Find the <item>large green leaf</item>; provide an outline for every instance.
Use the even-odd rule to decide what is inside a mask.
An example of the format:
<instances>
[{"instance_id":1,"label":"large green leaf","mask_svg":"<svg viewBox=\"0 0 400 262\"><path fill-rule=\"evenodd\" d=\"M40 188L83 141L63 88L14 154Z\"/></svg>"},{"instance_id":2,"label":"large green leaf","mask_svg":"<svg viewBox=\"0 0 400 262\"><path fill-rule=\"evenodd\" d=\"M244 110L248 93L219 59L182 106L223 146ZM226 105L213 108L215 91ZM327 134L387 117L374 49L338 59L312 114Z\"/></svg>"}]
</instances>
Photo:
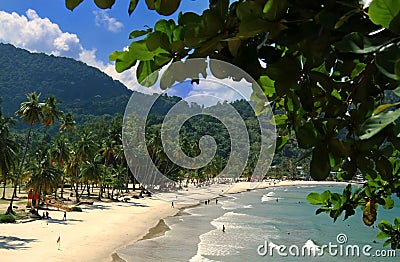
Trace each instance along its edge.
<instances>
[{"instance_id":1,"label":"large green leaf","mask_svg":"<svg viewBox=\"0 0 400 262\"><path fill-rule=\"evenodd\" d=\"M275 81L271 79L267 76L261 76L258 82L263 91L266 96L271 96L275 93L275 89L274 84Z\"/></svg>"},{"instance_id":2,"label":"large green leaf","mask_svg":"<svg viewBox=\"0 0 400 262\"><path fill-rule=\"evenodd\" d=\"M263 10L264 16L267 20L274 21L279 20L285 12L286 10L287 0L268 0L264 6Z\"/></svg>"},{"instance_id":3,"label":"large green leaf","mask_svg":"<svg viewBox=\"0 0 400 262\"><path fill-rule=\"evenodd\" d=\"M157 21L157 22L154 27L154 30L157 31L162 32L165 34L170 38L172 38L172 33L173 35L174 30L176 27L175 23L172 19L168 20L160 19L162 20Z\"/></svg>"},{"instance_id":4,"label":"large green leaf","mask_svg":"<svg viewBox=\"0 0 400 262\"><path fill-rule=\"evenodd\" d=\"M393 171L391 162L386 158L386 157L382 156L374 163L376 164L376 168L378 172L384 180L388 181L389 180L393 177Z\"/></svg>"},{"instance_id":5,"label":"large green leaf","mask_svg":"<svg viewBox=\"0 0 400 262\"><path fill-rule=\"evenodd\" d=\"M72 11L74 9L81 3L84 1L82 0L65 0L65 4L68 9Z\"/></svg>"},{"instance_id":6,"label":"large green leaf","mask_svg":"<svg viewBox=\"0 0 400 262\"><path fill-rule=\"evenodd\" d=\"M313 150L312 155L312 159L310 165L310 173L311 177L315 180L324 180L329 176L331 168L330 167L330 163L328 151L326 147L326 145L322 144L316 146Z\"/></svg>"},{"instance_id":7,"label":"large green leaf","mask_svg":"<svg viewBox=\"0 0 400 262\"><path fill-rule=\"evenodd\" d=\"M95 3L99 8L104 9L110 8L114 5L115 1L116 0L94 0Z\"/></svg>"},{"instance_id":8,"label":"large green leaf","mask_svg":"<svg viewBox=\"0 0 400 262\"><path fill-rule=\"evenodd\" d=\"M148 29L146 30L135 30L130 33L129 38L129 39L133 39L147 34L152 31L152 29Z\"/></svg>"},{"instance_id":9,"label":"large green leaf","mask_svg":"<svg viewBox=\"0 0 400 262\"><path fill-rule=\"evenodd\" d=\"M137 60L133 58L129 54L129 52L125 51L122 52L116 51L111 54L110 54L109 58L111 61L115 61L115 67L116 71L120 73L130 68L136 64Z\"/></svg>"},{"instance_id":10,"label":"large green leaf","mask_svg":"<svg viewBox=\"0 0 400 262\"><path fill-rule=\"evenodd\" d=\"M130 0L130 2L128 10L129 15L131 15L136 8L138 4L139 0Z\"/></svg>"},{"instance_id":11,"label":"large green leaf","mask_svg":"<svg viewBox=\"0 0 400 262\"><path fill-rule=\"evenodd\" d=\"M168 36L164 33L159 31L157 31L150 34L146 37L146 45L149 51L154 51L160 48L169 52L171 48Z\"/></svg>"},{"instance_id":12,"label":"large green leaf","mask_svg":"<svg viewBox=\"0 0 400 262\"><path fill-rule=\"evenodd\" d=\"M168 16L174 13L178 8L180 4L181 0L155 0L154 2L154 6L158 13L163 15Z\"/></svg>"},{"instance_id":13,"label":"large green leaf","mask_svg":"<svg viewBox=\"0 0 400 262\"><path fill-rule=\"evenodd\" d=\"M296 136L299 147L302 148L307 149L312 147L316 144L317 140L317 133L315 128L313 124L309 122L308 122L296 129Z\"/></svg>"},{"instance_id":14,"label":"large green leaf","mask_svg":"<svg viewBox=\"0 0 400 262\"><path fill-rule=\"evenodd\" d=\"M314 205L320 205L324 203L325 199L322 199L322 198L320 194L315 192L310 193L307 197L307 201L311 204Z\"/></svg>"},{"instance_id":15,"label":"large green leaf","mask_svg":"<svg viewBox=\"0 0 400 262\"><path fill-rule=\"evenodd\" d=\"M390 196L388 197L387 197L384 199L385 203L386 204L382 206L386 209L392 209L394 206L394 201Z\"/></svg>"},{"instance_id":16,"label":"large green leaf","mask_svg":"<svg viewBox=\"0 0 400 262\"><path fill-rule=\"evenodd\" d=\"M377 115L373 115L362 124L360 128L360 139L363 140L371 138L387 126L397 120L400 116L400 109L398 109L394 111L383 112Z\"/></svg>"},{"instance_id":17,"label":"large green leaf","mask_svg":"<svg viewBox=\"0 0 400 262\"><path fill-rule=\"evenodd\" d=\"M260 2L258 1L244 1L239 4L236 9L236 14L237 16L242 22L248 20L253 20L261 17L262 15L262 6Z\"/></svg>"},{"instance_id":18,"label":"large green leaf","mask_svg":"<svg viewBox=\"0 0 400 262\"><path fill-rule=\"evenodd\" d=\"M142 85L148 87L154 85L158 78L158 73L153 74L154 70L154 65L153 61L141 61L138 66L136 72L138 82Z\"/></svg>"},{"instance_id":19,"label":"large green leaf","mask_svg":"<svg viewBox=\"0 0 400 262\"><path fill-rule=\"evenodd\" d=\"M396 0L373 0L370 5L368 11L369 16L372 22L378 25L382 25L383 27L388 28L391 22L396 16L399 12L400 10L400 1Z\"/></svg>"},{"instance_id":20,"label":"large green leaf","mask_svg":"<svg viewBox=\"0 0 400 262\"><path fill-rule=\"evenodd\" d=\"M142 61L146 61L151 60L157 55L163 53L167 53L169 52L161 48L158 48L154 50L149 50L147 46L147 44L145 40L141 40L139 41L133 42L129 47L129 54L132 58L133 59Z\"/></svg>"},{"instance_id":21,"label":"large green leaf","mask_svg":"<svg viewBox=\"0 0 400 262\"><path fill-rule=\"evenodd\" d=\"M343 52L347 52L359 54L365 54L374 52L378 50L383 44L387 42L388 38L368 38L362 35L362 34L358 32L354 32L345 36L342 40L335 43L334 45L339 51Z\"/></svg>"},{"instance_id":22,"label":"large green leaf","mask_svg":"<svg viewBox=\"0 0 400 262\"><path fill-rule=\"evenodd\" d=\"M300 63L297 59L290 55L286 55L275 63L268 65L267 74L271 79L275 81L274 85L276 90L276 94L280 96L286 93L291 89L297 89L300 85L299 81L301 73L301 67Z\"/></svg>"},{"instance_id":23,"label":"large green leaf","mask_svg":"<svg viewBox=\"0 0 400 262\"><path fill-rule=\"evenodd\" d=\"M398 34L400 34L400 12L399 12L396 17L392 20L389 26L389 29Z\"/></svg>"},{"instance_id":24,"label":"large green leaf","mask_svg":"<svg viewBox=\"0 0 400 262\"><path fill-rule=\"evenodd\" d=\"M392 79L396 80L400 80L400 76L398 74L399 72L396 73L396 69L397 71L399 66L400 60L400 45L398 44L391 44L380 50L381 51L376 54L376 64L380 71L386 76Z\"/></svg>"},{"instance_id":25,"label":"large green leaf","mask_svg":"<svg viewBox=\"0 0 400 262\"><path fill-rule=\"evenodd\" d=\"M272 122L273 124L278 126L286 124L288 120L288 116L284 114L277 114L273 116Z\"/></svg>"},{"instance_id":26,"label":"large green leaf","mask_svg":"<svg viewBox=\"0 0 400 262\"><path fill-rule=\"evenodd\" d=\"M146 2L147 7L151 10L154 10L155 8L155 1L157 0L145 0Z\"/></svg>"}]
</instances>

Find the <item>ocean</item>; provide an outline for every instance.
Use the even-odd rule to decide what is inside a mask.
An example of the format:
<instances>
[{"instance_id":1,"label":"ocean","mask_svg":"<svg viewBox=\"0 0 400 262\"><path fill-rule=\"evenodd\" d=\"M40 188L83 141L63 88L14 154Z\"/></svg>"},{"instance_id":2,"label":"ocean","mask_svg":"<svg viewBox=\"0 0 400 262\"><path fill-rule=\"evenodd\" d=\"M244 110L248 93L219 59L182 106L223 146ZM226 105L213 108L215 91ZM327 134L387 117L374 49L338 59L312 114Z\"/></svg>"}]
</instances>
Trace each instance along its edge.
<instances>
[{"instance_id":1,"label":"ocean","mask_svg":"<svg viewBox=\"0 0 400 262\"><path fill-rule=\"evenodd\" d=\"M326 213L315 215L317 207L307 203L306 196L311 192L322 192L328 189L334 192L341 192L344 186L301 186L279 187L250 191L219 198L217 203L213 199L209 205L202 204L196 207L186 209L177 216L165 218L165 222L171 229L158 237L140 241L117 251L118 255L128 261L162 261L166 262L185 261L193 262L202 261L208 262L227 261L234 262L251 261L307 261L311 260L320 261L399 261L400 252L391 255L390 247L383 247L384 240L380 240L375 237L381 231L376 227L368 227L363 224L361 210L357 209L357 214L344 221L342 216L335 223ZM393 223L394 217L400 214L400 203L396 197L394 210L378 209L378 220L385 219ZM320 249L325 245L323 252ZM225 232L221 229L225 226Z\"/></svg>"}]
</instances>

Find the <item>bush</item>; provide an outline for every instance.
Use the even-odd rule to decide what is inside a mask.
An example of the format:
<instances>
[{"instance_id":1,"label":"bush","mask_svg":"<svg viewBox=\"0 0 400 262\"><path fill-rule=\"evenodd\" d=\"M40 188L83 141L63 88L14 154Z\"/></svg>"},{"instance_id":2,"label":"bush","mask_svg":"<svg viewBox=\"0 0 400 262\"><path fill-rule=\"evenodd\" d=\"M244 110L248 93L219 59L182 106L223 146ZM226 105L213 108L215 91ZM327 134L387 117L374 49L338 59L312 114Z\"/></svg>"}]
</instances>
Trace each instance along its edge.
<instances>
[{"instance_id":1,"label":"bush","mask_svg":"<svg viewBox=\"0 0 400 262\"><path fill-rule=\"evenodd\" d=\"M72 209L72 211L81 212L82 212L82 209L81 208L77 206L73 206Z\"/></svg>"},{"instance_id":2,"label":"bush","mask_svg":"<svg viewBox=\"0 0 400 262\"><path fill-rule=\"evenodd\" d=\"M6 214L0 214L0 223L14 223L15 221L15 217L13 215L9 214L5 215Z\"/></svg>"}]
</instances>

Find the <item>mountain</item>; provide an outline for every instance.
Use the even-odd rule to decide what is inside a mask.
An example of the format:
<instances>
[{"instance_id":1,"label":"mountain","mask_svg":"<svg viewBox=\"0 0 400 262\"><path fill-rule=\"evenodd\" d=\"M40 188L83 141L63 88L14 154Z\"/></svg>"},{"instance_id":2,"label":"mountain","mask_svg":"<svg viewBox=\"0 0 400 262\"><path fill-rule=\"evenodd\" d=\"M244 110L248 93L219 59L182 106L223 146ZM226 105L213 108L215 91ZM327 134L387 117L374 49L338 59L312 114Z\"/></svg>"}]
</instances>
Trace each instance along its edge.
<instances>
[{"instance_id":1,"label":"mountain","mask_svg":"<svg viewBox=\"0 0 400 262\"><path fill-rule=\"evenodd\" d=\"M83 120L90 115L97 115L123 113L132 91L128 89L121 83L113 79L98 69L87 65L83 63L70 58L58 57L41 53L30 53L29 51L15 47L9 44L0 44L0 96L2 101L1 106L5 115L13 116L15 111L19 108L20 103L26 100L27 93L35 91L41 94L41 100L51 94L61 101L60 109L66 112L72 112L77 120Z\"/></svg>"}]
</instances>

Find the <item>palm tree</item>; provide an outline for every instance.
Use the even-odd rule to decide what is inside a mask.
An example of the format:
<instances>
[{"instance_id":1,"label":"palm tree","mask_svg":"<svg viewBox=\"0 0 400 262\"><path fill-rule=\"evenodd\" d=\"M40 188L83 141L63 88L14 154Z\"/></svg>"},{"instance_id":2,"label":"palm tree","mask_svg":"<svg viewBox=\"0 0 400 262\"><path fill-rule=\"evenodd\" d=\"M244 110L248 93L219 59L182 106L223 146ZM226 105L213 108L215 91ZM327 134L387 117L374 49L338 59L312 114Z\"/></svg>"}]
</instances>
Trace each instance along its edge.
<instances>
[{"instance_id":1,"label":"palm tree","mask_svg":"<svg viewBox=\"0 0 400 262\"><path fill-rule=\"evenodd\" d=\"M3 117L0 110L0 177L4 183L3 190L3 194L2 199L5 199L5 193L7 180L11 179L11 172L13 172L17 164L18 159L18 155L19 145L15 140L10 139L9 126L15 124L15 122L12 118L8 117Z\"/></svg>"},{"instance_id":2,"label":"palm tree","mask_svg":"<svg viewBox=\"0 0 400 262\"><path fill-rule=\"evenodd\" d=\"M95 143L95 138L92 132L85 130L82 134L81 132L79 139L76 144L75 155L76 159L73 160L78 162L78 173L75 174L75 188L76 202L79 202L78 186L79 180L79 163L84 163L87 161L91 160L96 154L98 150L98 146L96 142Z\"/></svg>"},{"instance_id":3,"label":"palm tree","mask_svg":"<svg viewBox=\"0 0 400 262\"><path fill-rule=\"evenodd\" d=\"M49 154L49 150L46 148L42 148L36 152L36 161L32 161L28 171L32 174L31 175L30 179L27 184L27 188L31 188L34 189L34 192L38 192L40 201L42 192L45 194L52 193L58 187L61 175L59 170L51 165Z\"/></svg>"},{"instance_id":4,"label":"palm tree","mask_svg":"<svg viewBox=\"0 0 400 262\"><path fill-rule=\"evenodd\" d=\"M43 121L46 126L47 127L54 124L55 122L55 120L59 120L60 119L62 115L62 111L58 110L57 107L60 103L53 95L51 95L44 100L45 104L44 111L44 117Z\"/></svg>"},{"instance_id":5,"label":"palm tree","mask_svg":"<svg viewBox=\"0 0 400 262\"><path fill-rule=\"evenodd\" d=\"M19 164L19 169L16 177L14 183L14 189L9 206L6 213L14 213L12 209L13 202L16 195L17 188L18 184L22 171L26 155L29 147L31 134L33 125L40 124L44 116L43 110L44 104L39 102L40 93L38 96L35 92L27 94L28 102L22 102L19 109L15 114L21 117L23 123L29 123L29 128L28 133L26 137L22 159Z\"/></svg>"},{"instance_id":6,"label":"palm tree","mask_svg":"<svg viewBox=\"0 0 400 262\"><path fill-rule=\"evenodd\" d=\"M43 137L43 142L47 134L47 130L50 125L54 125L55 121L60 119L62 115L62 111L58 110L57 107L60 103L52 94L44 100L43 114L44 112L43 120L44 125L45 123L45 131Z\"/></svg>"},{"instance_id":7,"label":"palm tree","mask_svg":"<svg viewBox=\"0 0 400 262\"><path fill-rule=\"evenodd\" d=\"M59 129L60 133L62 133L65 129L69 135L73 130L77 129L76 128L76 122L74 121L72 113L68 113L64 115L61 115L61 125ZM69 147L63 148L63 145L62 147L63 142L68 142L68 138L64 132L63 138L66 140L62 141L59 141L59 143L57 143L58 153L59 153L58 157L61 157L61 152L65 150L69 150ZM63 175L61 182L61 198L63 198L65 177ZM62 162L66 163L62 159L57 160L59 167L61 163ZM68 163L72 165L73 162Z\"/></svg>"},{"instance_id":8,"label":"palm tree","mask_svg":"<svg viewBox=\"0 0 400 262\"><path fill-rule=\"evenodd\" d=\"M100 188L99 192L98 199L101 200L102 194L102 175L103 175L105 171L105 166L102 164L101 159L101 155L97 154L94 158L87 161L82 165L81 173L82 175L88 183L90 182L95 183L99 183L99 188Z\"/></svg>"},{"instance_id":9,"label":"palm tree","mask_svg":"<svg viewBox=\"0 0 400 262\"><path fill-rule=\"evenodd\" d=\"M76 201L78 204L79 200L78 189L78 185L80 177L79 168L79 164L80 164L78 156L74 150L72 150L71 153L71 155L67 164L66 168L66 172L69 176L71 185L77 184L76 185L75 191L76 195Z\"/></svg>"},{"instance_id":10,"label":"palm tree","mask_svg":"<svg viewBox=\"0 0 400 262\"><path fill-rule=\"evenodd\" d=\"M58 136L53 142L50 151L50 162L51 162L53 166L55 166L61 171L64 171L66 164L67 163L69 159L71 154L69 142L67 138L63 136ZM64 188L64 180L65 178L63 174L61 177L61 198L63 198ZM55 191L55 197L57 197L57 191Z\"/></svg>"},{"instance_id":11,"label":"palm tree","mask_svg":"<svg viewBox=\"0 0 400 262\"><path fill-rule=\"evenodd\" d=\"M59 129L60 132L62 132L66 129L69 134L72 130L76 129L76 122L74 121L72 113L68 113L63 116L62 117L61 121L61 125Z\"/></svg>"}]
</instances>

